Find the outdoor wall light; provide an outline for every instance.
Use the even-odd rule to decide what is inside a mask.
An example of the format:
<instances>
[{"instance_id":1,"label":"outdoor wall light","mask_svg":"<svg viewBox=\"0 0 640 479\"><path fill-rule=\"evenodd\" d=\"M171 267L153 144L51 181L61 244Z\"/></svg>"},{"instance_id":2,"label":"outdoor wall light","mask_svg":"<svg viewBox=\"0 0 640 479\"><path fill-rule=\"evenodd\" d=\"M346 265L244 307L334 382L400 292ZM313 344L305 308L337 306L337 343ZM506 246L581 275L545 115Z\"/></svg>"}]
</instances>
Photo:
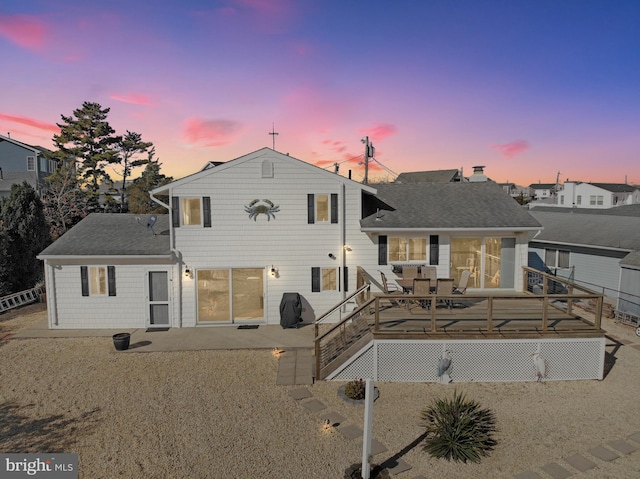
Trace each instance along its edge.
<instances>
[{"instance_id":1,"label":"outdoor wall light","mask_svg":"<svg viewBox=\"0 0 640 479\"><path fill-rule=\"evenodd\" d=\"M351 249L348 245L344 245L343 247L344 251L348 252L352 251L352 247Z\"/></svg>"},{"instance_id":2,"label":"outdoor wall light","mask_svg":"<svg viewBox=\"0 0 640 479\"><path fill-rule=\"evenodd\" d=\"M270 276L276 278L274 277L278 277L278 269L276 268L272 265L270 269Z\"/></svg>"},{"instance_id":3,"label":"outdoor wall light","mask_svg":"<svg viewBox=\"0 0 640 479\"><path fill-rule=\"evenodd\" d=\"M187 266L184 273L185 277L190 278L194 277L190 269Z\"/></svg>"}]
</instances>

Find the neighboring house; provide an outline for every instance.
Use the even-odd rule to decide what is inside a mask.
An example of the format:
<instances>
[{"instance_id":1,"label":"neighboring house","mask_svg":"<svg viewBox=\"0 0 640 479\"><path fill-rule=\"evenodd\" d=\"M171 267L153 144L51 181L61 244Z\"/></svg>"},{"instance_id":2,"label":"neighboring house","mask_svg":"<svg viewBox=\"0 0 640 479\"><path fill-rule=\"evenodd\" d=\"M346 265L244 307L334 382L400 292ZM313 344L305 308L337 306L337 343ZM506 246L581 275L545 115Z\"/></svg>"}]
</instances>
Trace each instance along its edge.
<instances>
[{"instance_id":1,"label":"neighboring house","mask_svg":"<svg viewBox=\"0 0 640 479\"><path fill-rule=\"evenodd\" d=\"M543 259L548 268L561 277L571 279L576 283L615 299L626 298L626 308L637 308L640 303L640 279L636 262L640 251L640 205L628 205L606 210L598 209L568 209L553 207L539 207L529 211L545 228L529 244L530 252L536 254Z\"/></svg>"},{"instance_id":2,"label":"neighboring house","mask_svg":"<svg viewBox=\"0 0 640 479\"><path fill-rule=\"evenodd\" d=\"M521 198L526 200L530 200L530 190L528 187L520 186L510 182L504 183L498 183L503 189L503 190L513 198Z\"/></svg>"},{"instance_id":3,"label":"neighboring house","mask_svg":"<svg viewBox=\"0 0 640 479\"><path fill-rule=\"evenodd\" d=\"M527 265L528 241L541 228L538 222L492 182L388 184L375 187L361 184L270 149L265 148L225 163L209 163L201 171L153 190L152 198L169 209L169 215L158 215L155 221L149 215L91 214L40 254L44 258L50 328L183 327L222 324L279 324L283 294L293 292L301 294L304 322L312 322L356 290L358 267L379 280L381 270L391 277L405 265L436 265L439 277L459 277L460 272L471 267L476 274L471 288L522 290L521 267Z\"/></svg>"},{"instance_id":4,"label":"neighboring house","mask_svg":"<svg viewBox=\"0 0 640 479\"><path fill-rule=\"evenodd\" d=\"M618 312L631 314L640 324L640 250L628 254L620 263L621 272L620 279L620 293L617 308Z\"/></svg>"},{"instance_id":5,"label":"neighboring house","mask_svg":"<svg viewBox=\"0 0 640 479\"><path fill-rule=\"evenodd\" d=\"M435 170L415 172L410 172L400 173L395 180L396 183L435 183L458 182L468 181L463 176L461 170L455 169L448 169L446 170Z\"/></svg>"},{"instance_id":6,"label":"neighboring house","mask_svg":"<svg viewBox=\"0 0 640 479\"><path fill-rule=\"evenodd\" d=\"M558 197L557 206L568 208L610 208L623 205L640 204L640 189L635 186L625 184L607 183L591 183L570 181L566 181L562 191L558 193Z\"/></svg>"},{"instance_id":7,"label":"neighboring house","mask_svg":"<svg viewBox=\"0 0 640 479\"><path fill-rule=\"evenodd\" d=\"M537 200L543 200L552 198L556 190L556 184L539 183L537 184L534 183L529 185L532 197Z\"/></svg>"},{"instance_id":8,"label":"neighboring house","mask_svg":"<svg viewBox=\"0 0 640 479\"><path fill-rule=\"evenodd\" d=\"M52 174L56 168L56 161L47 159L45 155L51 152L43 147L29 145L5 136L0 135L0 197L4 197L9 196L12 184L21 184L25 181L29 184L41 195L44 179Z\"/></svg>"}]
</instances>

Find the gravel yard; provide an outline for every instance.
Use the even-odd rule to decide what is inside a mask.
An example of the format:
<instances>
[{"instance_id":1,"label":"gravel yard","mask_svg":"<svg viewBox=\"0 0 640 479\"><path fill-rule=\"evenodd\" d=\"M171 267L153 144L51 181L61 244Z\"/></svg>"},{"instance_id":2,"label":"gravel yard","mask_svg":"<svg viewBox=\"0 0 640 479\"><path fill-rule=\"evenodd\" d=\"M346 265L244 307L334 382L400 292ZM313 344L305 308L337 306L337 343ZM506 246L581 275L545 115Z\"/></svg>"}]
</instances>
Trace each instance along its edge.
<instances>
[{"instance_id":1,"label":"gravel yard","mask_svg":"<svg viewBox=\"0 0 640 479\"><path fill-rule=\"evenodd\" d=\"M288 394L300 386L276 386L278 359L268 350L201 351L133 354L115 352L110 338L72 338L64 339L11 339L0 342L0 452L78 452L81 478L342 478L347 467L361 459L361 440L346 438L336 430L323 431L321 426L327 410L344 416L347 423L362 427L363 407L346 403L336 395L340 383L318 382L307 389L328 407L325 412L311 413ZM409 479L419 476L445 478L509 478L531 469L548 478L540 467L550 463L558 463L580 478L640 478L640 449L608 463L587 455L590 449L640 431L640 341L633 328L607 320L604 326L612 336L628 344L617 346L609 339L607 351L616 355L610 372L603 381L528 383L463 383L447 385L431 384L377 383L381 394L374 407L374 438L389 449L374 457L375 464L398 455L413 468L393 477ZM431 458L414 443L422 434L418 415L434 398L452 394L455 388L496 411L498 447L479 464L457 464ZM36 307L0 317L0 336L41 319L47 313ZM598 464L596 468L580 474L562 460L578 453Z\"/></svg>"}]
</instances>

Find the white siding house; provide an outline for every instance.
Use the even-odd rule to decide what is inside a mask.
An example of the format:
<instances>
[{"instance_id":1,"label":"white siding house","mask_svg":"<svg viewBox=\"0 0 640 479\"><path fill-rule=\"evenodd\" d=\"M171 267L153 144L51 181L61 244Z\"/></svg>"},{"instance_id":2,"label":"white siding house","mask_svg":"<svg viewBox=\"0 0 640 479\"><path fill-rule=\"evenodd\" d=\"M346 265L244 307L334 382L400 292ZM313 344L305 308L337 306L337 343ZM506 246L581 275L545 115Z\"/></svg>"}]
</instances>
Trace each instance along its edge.
<instances>
[{"instance_id":1,"label":"white siding house","mask_svg":"<svg viewBox=\"0 0 640 479\"><path fill-rule=\"evenodd\" d=\"M436 265L438 276L459 278L460 271L472 267L476 274L471 288L522 290L521 267L527 264L527 242L541 228L537 221L494 183L426 183L367 186L267 148L224 163L210 163L200 171L152 191L152 198L169 209L167 215L148 216L95 214L89 216L39 255L45 260L50 328L181 327L240 324L279 324L282 294L299 293L303 303L302 321L312 322L356 289L356 271L361 268L378 281L382 270L392 280L405 265Z\"/></svg>"},{"instance_id":2,"label":"white siding house","mask_svg":"<svg viewBox=\"0 0 640 479\"><path fill-rule=\"evenodd\" d=\"M558 194L558 200L556 206L570 208L591 208L604 209L618 206L636 204L640 203L640 189L634 186L625 184L603 183L590 183L566 181L562 190Z\"/></svg>"}]
</instances>

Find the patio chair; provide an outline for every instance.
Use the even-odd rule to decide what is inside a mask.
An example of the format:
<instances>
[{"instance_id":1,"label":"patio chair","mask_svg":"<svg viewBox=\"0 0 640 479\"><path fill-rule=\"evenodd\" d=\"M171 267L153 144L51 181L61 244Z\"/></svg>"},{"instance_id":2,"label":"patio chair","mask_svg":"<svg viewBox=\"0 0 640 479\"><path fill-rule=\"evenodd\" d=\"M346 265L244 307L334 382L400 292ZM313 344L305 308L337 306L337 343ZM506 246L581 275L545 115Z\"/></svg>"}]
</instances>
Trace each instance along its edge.
<instances>
[{"instance_id":1,"label":"patio chair","mask_svg":"<svg viewBox=\"0 0 640 479\"><path fill-rule=\"evenodd\" d=\"M413 283L413 295L417 296L421 296L425 297L430 295L430 278L414 278ZM421 299L417 299L416 302L423 308L429 308L432 300L423 298Z\"/></svg>"},{"instance_id":2,"label":"patio chair","mask_svg":"<svg viewBox=\"0 0 640 479\"><path fill-rule=\"evenodd\" d=\"M461 276L460 281L457 287L454 287L453 292L453 294L465 294L468 286L470 275L471 277L471 271L467 270L466 270L462 272Z\"/></svg>"},{"instance_id":3,"label":"patio chair","mask_svg":"<svg viewBox=\"0 0 640 479\"><path fill-rule=\"evenodd\" d=\"M430 278L431 280L431 288L436 288L437 286L437 268L434 266L422 266L421 269L421 277L426 278Z\"/></svg>"},{"instance_id":4,"label":"patio chair","mask_svg":"<svg viewBox=\"0 0 640 479\"><path fill-rule=\"evenodd\" d=\"M454 282L453 278L441 278L437 280L437 286L436 293L439 297L440 295L447 296L453 294L453 282ZM453 300L449 299L438 299L443 303L450 309L452 309Z\"/></svg>"},{"instance_id":5,"label":"patio chair","mask_svg":"<svg viewBox=\"0 0 640 479\"><path fill-rule=\"evenodd\" d=\"M401 292L400 288L392 283L388 282L385 274L380 270L381 279L381 283L383 287L383 292L388 295L391 294L395 294ZM389 300L392 306L399 306L398 301L393 300Z\"/></svg>"},{"instance_id":6,"label":"patio chair","mask_svg":"<svg viewBox=\"0 0 640 479\"><path fill-rule=\"evenodd\" d=\"M413 279L417 277L418 277L418 267L416 266L403 266L402 271L402 275L403 279Z\"/></svg>"}]
</instances>

